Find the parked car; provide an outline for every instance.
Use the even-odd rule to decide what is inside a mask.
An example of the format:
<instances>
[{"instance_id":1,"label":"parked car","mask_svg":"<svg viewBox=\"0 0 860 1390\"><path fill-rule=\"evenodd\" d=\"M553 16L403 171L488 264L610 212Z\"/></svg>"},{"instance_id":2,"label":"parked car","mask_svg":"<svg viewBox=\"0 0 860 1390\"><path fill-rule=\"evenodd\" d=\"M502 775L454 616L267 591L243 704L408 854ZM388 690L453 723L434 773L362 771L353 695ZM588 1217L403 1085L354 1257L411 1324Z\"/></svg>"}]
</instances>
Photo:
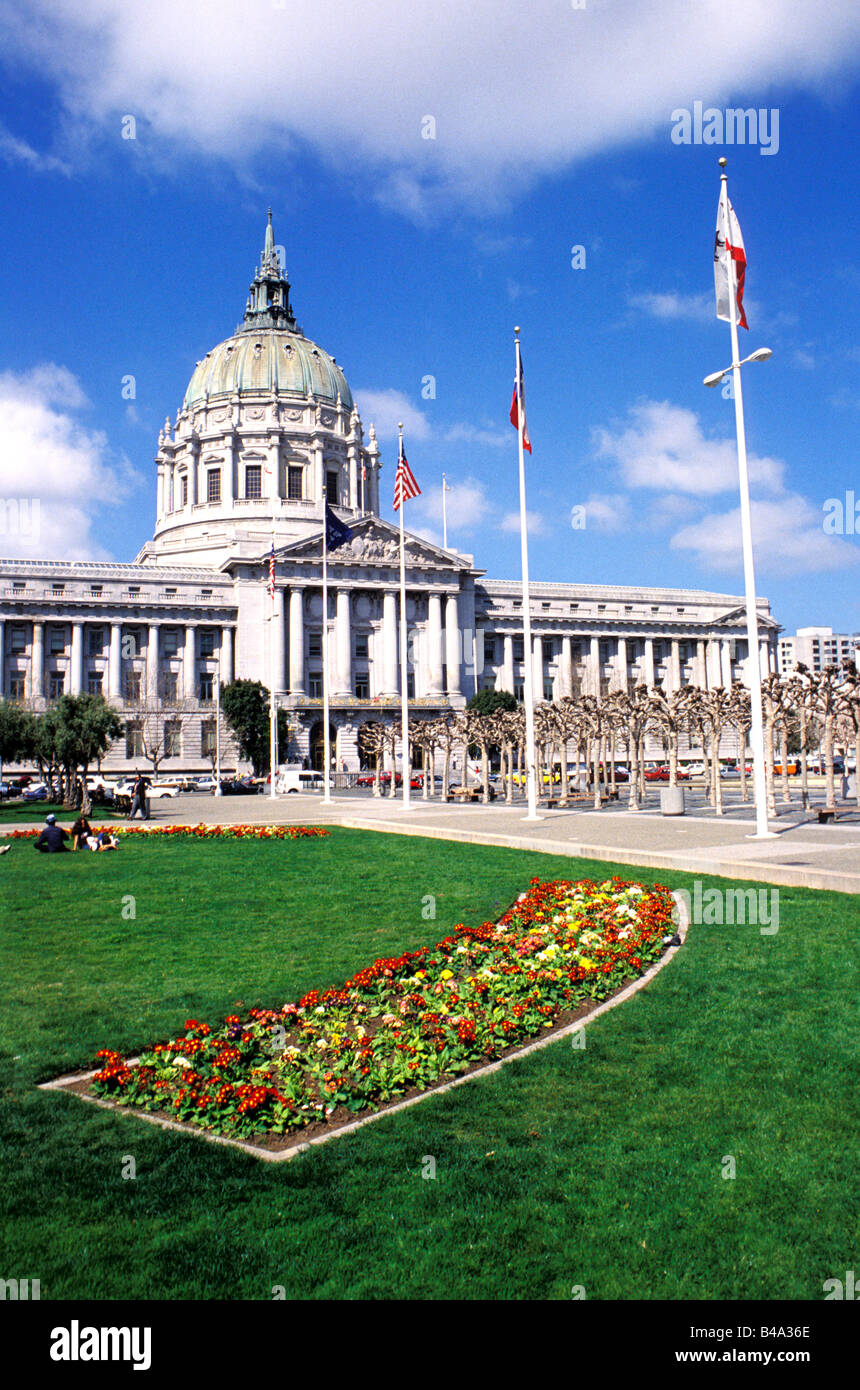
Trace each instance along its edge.
<instances>
[{"instance_id":1,"label":"parked car","mask_svg":"<svg viewBox=\"0 0 860 1390\"><path fill-rule=\"evenodd\" d=\"M214 776L205 775L195 779L195 789L199 792L214 792L216 784Z\"/></svg>"},{"instance_id":2,"label":"parked car","mask_svg":"<svg viewBox=\"0 0 860 1390\"><path fill-rule=\"evenodd\" d=\"M663 766L646 770L644 776L646 781L650 781L669 782L671 775L668 767ZM688 773L678 769L677 774L677 781L688 781L690 777Z\"/></svg>"},{"instance_id":3,"label":"parked car","mask_svg":"<svg viewBox=\"0 0 860 1390\"><path fill-rule=\"evenodd\" d=\"M176 787L165 782L153 782L149 787L147 795L150 800L156 799L173 798L178 794Z\"/></svg>"},{"instance_id":4,"label":"parked car","mask_svg":"<svg viewBox=\"0 0 860 1390\"><path fill-rule=\"evenodd\" d=\"M48 787L44 782L40 783L31 782L23 791L23 798L26 801L43 800L48 800Z\"/></svg>"},{"instance_id":5,"label":"parked car","mask_svg":"<svg viewBox=\"0 0 860 1390\"><path fill-rule=\"evenodd\" d=\"M276 781L276 791L278 795L316 792L323 789L323 774L315 770L285 769L278 773Z\"/></svg>"}]
</instances>

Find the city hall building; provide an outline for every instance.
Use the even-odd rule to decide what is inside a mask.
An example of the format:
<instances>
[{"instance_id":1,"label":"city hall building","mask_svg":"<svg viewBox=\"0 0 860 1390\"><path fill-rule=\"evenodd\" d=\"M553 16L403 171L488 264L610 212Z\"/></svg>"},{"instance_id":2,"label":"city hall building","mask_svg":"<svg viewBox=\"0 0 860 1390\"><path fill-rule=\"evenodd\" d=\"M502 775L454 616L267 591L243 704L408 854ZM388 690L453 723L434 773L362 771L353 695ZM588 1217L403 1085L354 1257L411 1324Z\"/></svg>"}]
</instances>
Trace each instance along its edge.
<instances>
[{"instance_id":1,"label":"city hall building","mask_svg":"<svg viewBox=\"0 0 860 1390\"><path fill-rule=\"evenodd\" d=\"M306 337L292 313L290 285L276 251L270 213L262 256L240 326L197 363L173 425L168 418L157 442L154 534L131 563L0 560L0 692L38 711L62 693L101 693L121 711L127 730L102 763L117 772L140 764L155 749L162 774L210 767L215 742L215 683L240 678L261 679L288 713L290 740L279 759L322 765L322 643L328 643L331 744L338 768L356 769L366 761L361 730L370 723L398 724L400 699L398 530L378 515L383 462L372 423L366 436L348 384L334 357ZM520 581L491 580L470 555L407 536L408 701L415 720L460 710L479 688L505 689L522 699L526 660L532 661L536 694L546 699L625 688L635 683L713 686L744 678L748 662L743 598L704 591L532 582L532 651L524 651ZM324 493L353 536L328 556L328 613L323 615L322 540ZM760 599L761 669L776 670L779 627ZM276 556L274 601L268 590L271 546ZM226 740L225 763L235 762L235 747Z\"/></svg>"}]
</instances>

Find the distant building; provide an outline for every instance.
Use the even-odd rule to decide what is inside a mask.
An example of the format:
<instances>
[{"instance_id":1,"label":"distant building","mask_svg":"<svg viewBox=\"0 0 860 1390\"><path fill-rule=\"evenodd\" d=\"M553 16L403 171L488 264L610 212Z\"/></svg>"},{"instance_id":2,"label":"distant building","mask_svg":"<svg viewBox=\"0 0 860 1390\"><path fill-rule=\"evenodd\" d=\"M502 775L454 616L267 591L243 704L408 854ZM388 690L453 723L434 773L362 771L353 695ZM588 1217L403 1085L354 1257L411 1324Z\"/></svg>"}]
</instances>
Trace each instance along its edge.
<instances>
[{"instance_id":1,"label":"distant building","mask_svg":"<svg viewBox=\"0 0 860 1390\"><path fill-rule=\"evenodd\" d=\"M398 724L400 703L398 530L379 516L382 460L372 423L367 441L349 386L335 359L305 336L292 313L289 283L276 251L270 213L262 255L241 325L197 364L173 425L168 418L158 440L154 534L133 562L0 560L0 693L39 710L62 693L101 692L122 711L127 731L103 760L106 770L128 770L155 748L164 773L209 767L214 743L214 684L240 677L262 680L288 713L292 737L280 761L308 759L321 768L323 753L322 696L323 642L328 643L332 752L351 771L367 761L362 730L370 723ZM497 687L522 698L526 661L531 661L538 699L622 689L634 684L722 686L746 677L748 658L743 597L692 590L535 582L531 589L532 651L524 651L520 583L487 579L471 556L407 536L408 694L416 720L463 708L477 689ZM329 613L322 613L321 554L324 490L353 537L329 556ZM758 600L761 671L776 670L778 625L762 598ZM274 602L267 591L272 547L275 573Z\"/></svg>"},{"instance_id":2,"label":"distant building","mask_svg":"<svg viewBox=\"0 0 860 1390\"><path fill-rule=\"evenodd\" d=\"M818 672L829 666L836 666L841 668L856 667L858 654L860 650L860 634L834 634L831 627L806 627L798 629L794 636L784 635L779 637L777 649L778 668L779 674L790 674L799 663L805 666L811 671Z\"/></svg>"}]
</instances>

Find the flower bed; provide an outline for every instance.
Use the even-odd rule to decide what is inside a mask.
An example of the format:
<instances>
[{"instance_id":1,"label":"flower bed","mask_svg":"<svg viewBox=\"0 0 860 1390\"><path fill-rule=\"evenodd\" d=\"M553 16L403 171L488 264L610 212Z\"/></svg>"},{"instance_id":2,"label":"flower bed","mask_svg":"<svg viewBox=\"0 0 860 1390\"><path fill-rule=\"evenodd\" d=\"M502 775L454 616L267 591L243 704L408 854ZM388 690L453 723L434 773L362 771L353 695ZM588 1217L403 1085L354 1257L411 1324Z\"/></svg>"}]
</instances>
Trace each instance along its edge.
<instances>
[{"instance_id":1,"label":"flower bed","mask_svg":"<svg viewBox=\"0 0 860 1390\"><path fill-rule=\"evenodd\" d=\"M561 1024L588 1005L602 1001L649 968L663 954L673 929L670 891L615 879L604 883L532 880L528 890L498 922L470 928L461 925L435 946L375 962L336 989L311 991L296 1003L227 1017L217 1029L189 1018L181 1035L147 1049L134 1064L108 1048L99 1052L92 1093L120 1104L158 1113L234 1138L287 1134L321 1122L338 1123L411 1092L426 1090Z\"/></svg>"},{"instance_id":2,"label":"flower bed","mask_svg":"<svg viewBox=\"0 0 860 1390\"><path fill-rule=\"evenodd\" d=\"M185 838L290 839L309 837L327 837L331 833L323 827L253 825L210 825L201 823L195 826L178 825L158 826L150 828L142 826L93 825L93 830L97 832L103 829L115 836L146 835L147 839L163 837ZM8 838L19 839L35 838L41 831L32 829L11 831Z\"/></svg>"}]
</instances>

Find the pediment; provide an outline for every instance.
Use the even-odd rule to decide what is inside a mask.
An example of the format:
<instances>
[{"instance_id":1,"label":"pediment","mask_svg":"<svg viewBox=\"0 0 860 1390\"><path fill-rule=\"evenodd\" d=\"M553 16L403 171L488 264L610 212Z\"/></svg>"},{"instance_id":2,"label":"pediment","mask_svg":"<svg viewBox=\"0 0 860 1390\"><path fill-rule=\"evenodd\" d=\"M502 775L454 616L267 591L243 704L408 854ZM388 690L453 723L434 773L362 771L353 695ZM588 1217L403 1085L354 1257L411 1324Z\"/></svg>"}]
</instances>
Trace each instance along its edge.
<instances>
[{"instance_id":1,"label":"pediment","mask_svg":"<svg viewBox=\"0 0 860 1390\"><path fill-rule=\"evenodd\" d=\"M746 607L738 607L721 614L717 621L718 625L734 629L746 630ZM757 622L760 630L773 631L781 630L779 623L771 616L758 609L757 616Z\"/></svg>"},{"instance_id":2,"label":"pediment","mask_svg":"<svg viewBox=\"0 0 860 1390\"><path fill-rule=\"evenodd\" d=\"M380 518L364 518L350 526L353 535L347 542L328 552L329 565L349 564L389 569L399 567L399 530ZM406 564L411 569L447 569L453 571L469 570L470 566L464 559L445 551L420 537L406 533L404 543ZM279 560L322 562L322 533L279 549L275 553Z\"/></svg>"}]
</instances>

